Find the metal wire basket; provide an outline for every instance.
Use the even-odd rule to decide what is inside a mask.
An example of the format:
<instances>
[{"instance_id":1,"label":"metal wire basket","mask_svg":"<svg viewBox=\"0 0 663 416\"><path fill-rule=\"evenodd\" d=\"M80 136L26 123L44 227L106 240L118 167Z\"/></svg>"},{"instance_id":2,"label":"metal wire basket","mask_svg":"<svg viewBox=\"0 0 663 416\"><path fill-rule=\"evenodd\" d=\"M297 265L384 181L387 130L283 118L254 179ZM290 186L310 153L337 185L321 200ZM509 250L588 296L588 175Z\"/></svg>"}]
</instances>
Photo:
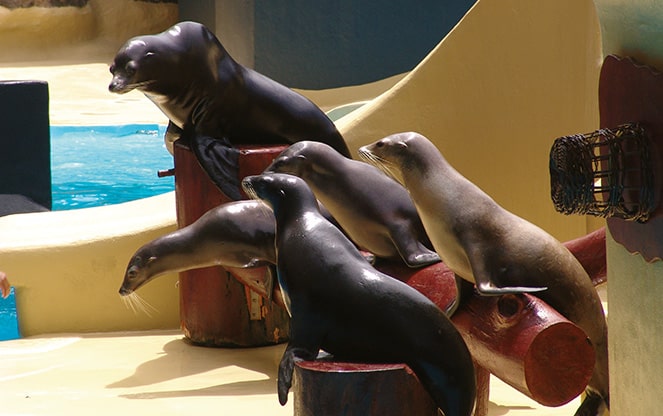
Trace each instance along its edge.
<instances>
[{"instance_id":1,"label":"metal wire basket","mask_svg":"<svg viewBox=\"0 0 663 416\"><path fill-rule=\"evenodd\" d=\"M645 131L639 124L626 124L613 129L601 129L592 133L560 137L555 140L550 153L551 196L556 210L564 214L592 215L602 217L614 217L641 222L645 222L655 207L653 184L653 174L648 139Z\"/></svg>"}]
</instances>

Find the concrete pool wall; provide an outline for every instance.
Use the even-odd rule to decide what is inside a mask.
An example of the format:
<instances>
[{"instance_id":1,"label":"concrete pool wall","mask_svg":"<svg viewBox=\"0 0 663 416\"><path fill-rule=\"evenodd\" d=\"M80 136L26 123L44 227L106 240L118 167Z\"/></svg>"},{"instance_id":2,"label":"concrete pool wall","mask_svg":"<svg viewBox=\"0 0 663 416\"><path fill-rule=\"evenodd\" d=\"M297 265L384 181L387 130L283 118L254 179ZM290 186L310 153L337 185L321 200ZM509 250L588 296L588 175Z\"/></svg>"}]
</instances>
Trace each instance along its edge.
<instances>
[{"instance_id":1,"label":"concrete pool wall","mask_svg":"<svg viewBox=\"0 0 663 416\"><path fill-rule=\"evenodd\" d=\"M554 212L549 196L548 153L553 140L558 136L595 130L598 126L597 87L601 56L598 23L592 0L562 0L480 0L419 66L404 78L396 77L369 90L370 103L336 122L354 152L361 145L398 131L416 130L430 137L446 155L450 162L507 208L546 229L561 240L571 239L599 226L602 222L582 217L566 217ZM129 257L140 245L175 228L175 206L173 193L125 204L74 211L19 215L0 218L0 268L6 271L16 289L21 330L24 335L58 332L86 332L178 327L177 275L161 277L138 291L157 311L150 316L132 313L122 303L117 293ZM324 107L328 101L336 105L367 98L354 95L354 89L341 88L336 90L303 92ZM154 105L139 95L122 97L134 109L154 110ZM104 92L108 79L98 80Z\"/></svg>"}]
</instances>

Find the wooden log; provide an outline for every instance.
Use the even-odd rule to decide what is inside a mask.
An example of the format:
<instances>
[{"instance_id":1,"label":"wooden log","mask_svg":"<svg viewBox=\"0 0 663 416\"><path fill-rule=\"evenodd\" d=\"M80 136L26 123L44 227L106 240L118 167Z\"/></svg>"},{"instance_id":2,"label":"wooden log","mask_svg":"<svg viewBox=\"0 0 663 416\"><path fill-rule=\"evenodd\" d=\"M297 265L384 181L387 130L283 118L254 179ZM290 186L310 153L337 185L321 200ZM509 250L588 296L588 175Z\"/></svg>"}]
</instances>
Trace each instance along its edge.
<instances>
[{"instance_id":1,"label":"wooden log","mask_svg":"<svg viewBox=\"0 0 663 416\"><path fill-rule=\"evenodd\" d=\"M338 362L326 360L296 362L294 371L293 396L294 416L310 416L333 415L356 416L378 415L383 416L420 415L438 416L437 408L432 399L424 389L410 368L404 364L369 364Z\"/></svg>"},{"instance_id":2,"label":"wooden log","mask_svg":"<svg viewBox=\"0 0 663 416\"><path fill-rule=\"evenodd\" d=\"M563 243L574 255L579 261L588 274L595 286L607 282L606 244L606 229L603 227L595 231L584 236Z\"/></svg>"},{"instance_id":3,"label":"wooden log","mask_svg":"<svg viewBox=\"0 0 663 416\"><path fill-rule=\"evenodd\" d=\"M487 416L489 395L489 373L493 374L532 399L546 406L561 406L582 393L591 376L594 365L594 349L587 341L586 334L580 328L563 317L543 301L531 295L507 295L499 297L483 297L475 294L459 308L452 320L467 343L475 361L477 381L477 397L475 416ZM394 369L389 364L365 364L361 374L348 374L343 367L347 363L332 363L304 362L296 365L295 373L300 383L294 387L295 416L317 414L347 414L337 412L339 403L360 407L363 412L349 413L371 415L384 413L369 413L364 406L365 401L377 406L383 401L390 410L394 401L412 404L421 400L418 391L409 385L399 390L391 390L386 394L378 389L367 390L363 387L369 380L379 380L379 385L394 383L409 374L408 384L417 378L405 365L399 372L384 372L385 368ZM443 309L453 300L456 294L454 274L446 265L440 263L419 269L410 269L399 263L380 262L375 266L380 270L403 281L421 292ZM573 248L577 254L588 247L597 248L601 231L590 238L575 242ZM593 275L599 275L602 267L593 267ZM394 412L385 414L418 414ZM595 265L601 262L591 261ZM428 414L424 409L421 414Z\"/></svg>"},{"instance_id":4,"label":"wooden log","mask_svg":"<svg viewBox=\"0 0 663 416\"><path fill-rule=\"evenodd\" d=\"M583 392L591 376L594 365L594 350L583 330L562 316L543 301L533 296L526 294L485 297L474 293L455 313L452 320L465 340L477 364L539 403L548 406L558 406L568 402ZM382 263L377 266L380 270L409 284L427 296L443 309L453 300L456 291L453 271L441 263L419 269L411 269L396 263Z\"/></svg>"},{"instance_id":5,"label":"wooden log","mask_svg":"<svg viewBox=\"0 0 663 416\"><path fill-rule=\"evenodd\" d=\"M256 292L251 280L264 278L266 268L240 272L219 267L211 267L181 272L179 278L181 327L186 337L196 344L210 346L258 346L278 343L286 340L289 329L289 317L284 309L268 300L269 296ZM183 227L192 223L210 209L230 201L209 179L188 148L176 142L174 149L176 191L178 227ZM241 149L239 163L240 177L260 173L285 146L274 146L251 150Z\"/></svg>"}]
</instances>

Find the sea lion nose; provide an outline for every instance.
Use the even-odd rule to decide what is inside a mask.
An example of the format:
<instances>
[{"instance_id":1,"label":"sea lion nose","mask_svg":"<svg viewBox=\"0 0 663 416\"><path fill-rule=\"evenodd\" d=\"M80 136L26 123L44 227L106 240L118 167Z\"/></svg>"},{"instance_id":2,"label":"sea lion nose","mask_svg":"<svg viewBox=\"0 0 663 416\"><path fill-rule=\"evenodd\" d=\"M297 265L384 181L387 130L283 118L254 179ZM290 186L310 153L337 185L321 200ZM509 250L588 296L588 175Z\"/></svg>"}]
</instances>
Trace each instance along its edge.
<instances>
[{"instance_id":1,"label":"sea lion nose","mask_svg":"<svg viewBox=\"0 0 663 416\"><path fill-rule=\"evenodd\" d=\"M126 82L118 76L114 76L108 87L108 90L113 93L122 93L127 92L126 86Z\"/></svg>"}]
</instances>

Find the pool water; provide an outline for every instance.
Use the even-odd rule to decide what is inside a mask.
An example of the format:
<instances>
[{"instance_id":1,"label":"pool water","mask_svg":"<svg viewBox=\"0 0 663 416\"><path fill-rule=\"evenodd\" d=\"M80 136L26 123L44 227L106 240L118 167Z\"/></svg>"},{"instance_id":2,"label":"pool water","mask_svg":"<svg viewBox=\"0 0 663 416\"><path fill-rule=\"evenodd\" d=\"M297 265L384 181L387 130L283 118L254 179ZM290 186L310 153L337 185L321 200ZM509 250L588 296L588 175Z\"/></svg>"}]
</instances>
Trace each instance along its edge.
<instances>
[{"instance_id":1,"label":"pool water","mask_svg":"<svg viewBox=\"0 0 663 416\"><path fill-rule=\"evenodd\" d=\"M15 298L15 291L13 287L10 290L10 295L4 300L0 295L0 341L20 338L17 316Z\"/></svg>"},{"instance_id":2,"label":"pool water","mask_svg":"<svg viewBox=\"0 0 663 416\"><path fill-rule=\"evenodd\" d=\"M158 124L132 124L116 126L51 126L51 146L52 210L66 210L114 204L131 201L164 193L174 190L174 180L173 176L161 178L157 177L157 171L170 169L174 166L172 157L166 148L163 139L166 127Z\"/></svg>"}]
</instances>

